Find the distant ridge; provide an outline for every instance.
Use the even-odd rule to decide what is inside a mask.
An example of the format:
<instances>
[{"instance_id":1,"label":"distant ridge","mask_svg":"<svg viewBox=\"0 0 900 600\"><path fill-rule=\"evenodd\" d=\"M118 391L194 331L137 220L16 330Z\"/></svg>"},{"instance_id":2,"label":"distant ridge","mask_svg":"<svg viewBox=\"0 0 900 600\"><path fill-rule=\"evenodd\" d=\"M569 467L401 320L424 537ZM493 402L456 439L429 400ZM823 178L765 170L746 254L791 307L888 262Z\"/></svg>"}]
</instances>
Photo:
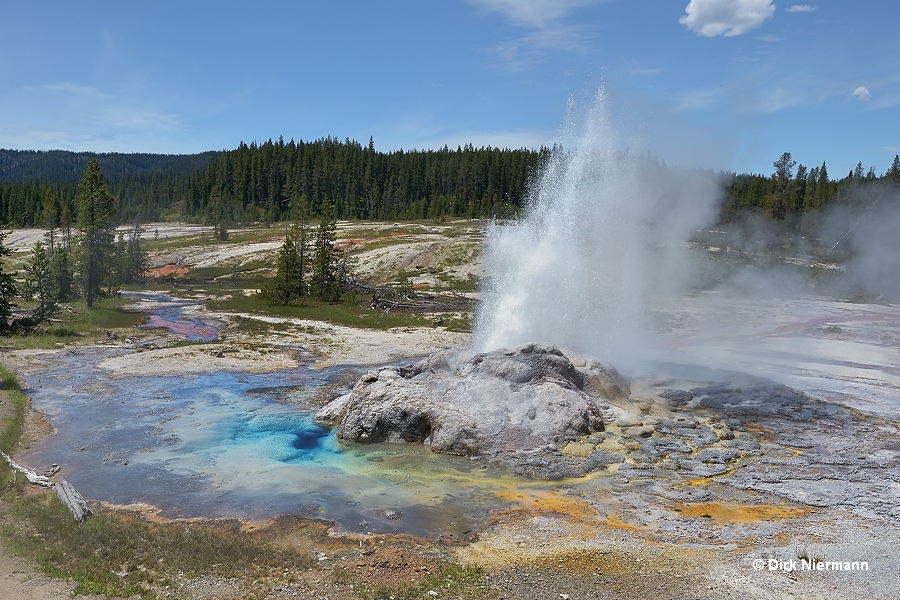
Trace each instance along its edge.
<instances>
[{"instance_id":1,"label":"distant ridge","mask_svg":"<svg viewBox=\"0 0 900 600\"><path fill-rule=\"evenodd\" d=\"M75 152L64 150L53 150L45 151L0 149L0 182L8 183L38 181L43 182L75 183L82 174L88 161L92 159L98 160L101 170L108 181L113 181L129 176L157 173L164 175L180 175L204 170L211 160L222 153L217 151L211 151L195 154L176 155L143 153L109 153Z\"/></svg>"}]
</instances>

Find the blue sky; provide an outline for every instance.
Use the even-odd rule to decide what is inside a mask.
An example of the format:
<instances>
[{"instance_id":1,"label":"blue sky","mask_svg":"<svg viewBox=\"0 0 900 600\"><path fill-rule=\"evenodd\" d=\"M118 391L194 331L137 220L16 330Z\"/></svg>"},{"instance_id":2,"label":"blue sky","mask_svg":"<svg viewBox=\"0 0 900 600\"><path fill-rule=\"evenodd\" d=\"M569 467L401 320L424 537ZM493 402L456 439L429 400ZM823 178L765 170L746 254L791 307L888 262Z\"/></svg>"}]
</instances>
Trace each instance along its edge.
<instances>
[{"instance_id":1,"label":"blue sky","mask_svg":"<svg viewBox=\"0 0 900 600\"><path fill-rule=\"evenodd\" d=\"M772 162L785 150L810 168L826 160L831 178L842 176L860 161L881 175L900 151L900 4L893 0L792 2L761 0L468 0L190 1L73 1L5 2L0 13L0 148L183 153L235 148L241 140L351 138L366 144L371 135L380 151L465 144L519 147L554 143L571 99L588 98L604 81L614 121L630 147L651 151L668 162L744 172L772 173Z\"/></svg>"}]
</instances>

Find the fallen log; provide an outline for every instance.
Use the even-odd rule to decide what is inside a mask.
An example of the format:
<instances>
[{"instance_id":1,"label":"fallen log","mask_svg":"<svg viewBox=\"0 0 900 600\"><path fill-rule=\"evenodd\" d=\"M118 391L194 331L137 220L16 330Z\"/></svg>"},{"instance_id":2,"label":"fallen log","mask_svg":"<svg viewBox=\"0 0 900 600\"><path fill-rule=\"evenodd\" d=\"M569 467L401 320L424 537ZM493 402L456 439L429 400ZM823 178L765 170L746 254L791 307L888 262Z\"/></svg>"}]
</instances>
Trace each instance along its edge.
<instances>
[{"instance_id":1,"label":"fallen log","mask_svg":"<svg viewBox=\"0 0 900 600\"><path fill-rule=\"evenodd\" d=\"M84 523L88 516L92 514L81 494L66 480L62 480L52 486L59 498L67 507L72 514L76 521L80 524Z\"/></svg>"},{"instance_id":2,"label":"fallen log","mask_svg":"<svg viewBox=\"0 0 900 600\"><path fill-rule=\"evenodd\" d=\"M381 310L385 312L400 311L419 312L442 311L466 311L473 310L476 304L476 300L452 291L450 295L438 293L430 293L423 295L410 287L398 286L377 287L368 285L345 276L343 283L345 289L372 295L370 308L374 310Z\"/></svg>"},{"instance_id":3,"label":"fallen log","mask_svg":"<svg viewBox=\"0 0 900 600\"><path fill-rule=\"evenodd\" d=\"M44 487L52 487L53 483L46 476L37 474L37 473L18 464L9 456L0 450L0 454L13 469L24 474L26 478L30 483Z\"/></svg>"},{"instance_id":4,"label":"fallen log","mask_svg":"<svg viewBox=\"0 0 900 600\"><path fill-rule=\"evenodd\" d=\"M18 472L23 473L28 481L33 484L54 489L58 497L65 505L79 524L83 523L92 512L79 492L65 479L57 483L52 482L47 476L38 474L34 471L20 465L1 450L0 454L12 468Z\"/></svg>"},{"instance_id":5,"label":"fallen log","mask_svg":"<svg viewBox=\"0 0 900 600\"><path fill-rule=\"evenodd\" d=\"M475 307L476 300L454 293L452 297L431 295L427 297L419 296L405 297L399 300L393 300L382 297L373 297L370 308L387 312L395 311L428 312L469 311Z\"/></svg>"}]
</instances>

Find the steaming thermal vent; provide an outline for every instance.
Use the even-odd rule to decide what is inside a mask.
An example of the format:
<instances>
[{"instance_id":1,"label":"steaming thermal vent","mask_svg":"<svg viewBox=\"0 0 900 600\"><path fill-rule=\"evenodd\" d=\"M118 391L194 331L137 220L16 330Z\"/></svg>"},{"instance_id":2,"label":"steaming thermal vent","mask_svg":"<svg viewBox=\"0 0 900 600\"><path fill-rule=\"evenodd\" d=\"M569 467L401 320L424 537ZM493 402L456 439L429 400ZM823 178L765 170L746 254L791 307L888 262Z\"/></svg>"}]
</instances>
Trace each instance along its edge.
<instances>
[{"instance_id":1,"label":"steaming thermal vent","mask_svg":"<svg viewBox=\"0 0 900 600\"><path fill-rule=\"evenodd\" d=\"M694 232L710 221L719 188L712 173L672 169L623 148L635 147L634 140L622 140L610 122L606 96L602 87L595 97L585 122L564 126L561 150L555 152L532 187L525 218L517 223L492 225L487 233L485 259L487 283L484 290L484 302L476 320L475 350L486 351L531 342L548 342L603 360L613 359L618 364L646 356L652 341L647 328L647 304L655 297L675 293L690 276L690 263L685 243Z\"/></svg>"}]
</instances>

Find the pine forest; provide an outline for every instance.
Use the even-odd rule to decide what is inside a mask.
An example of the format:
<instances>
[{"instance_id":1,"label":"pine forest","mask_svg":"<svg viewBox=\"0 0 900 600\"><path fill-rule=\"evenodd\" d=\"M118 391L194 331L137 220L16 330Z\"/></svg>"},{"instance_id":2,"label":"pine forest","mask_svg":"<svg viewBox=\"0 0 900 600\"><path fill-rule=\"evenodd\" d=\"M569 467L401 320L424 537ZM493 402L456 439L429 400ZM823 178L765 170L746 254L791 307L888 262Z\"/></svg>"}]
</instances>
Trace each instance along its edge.
<instances>
[{"instance_id":1,"label":"pine forest","mask_svg":"<svg viewBox=\"0 0 900 600\"><path fill-rule=\"evenodd\" d=\"M58 223L75 214L76 182L90 159L97 159L111 194L117 199L114 221L120 224L172 221L232 225L275 222L290 218L300 205L310 207L313 217L319 217L327 204L338 219L383 220L514 217L527 201L529 182L556 148L512 150L468 145L454 149L378 152L370 138L368 145L328 137L311 142L278 140L239 145L235 150L188 155L101 154L48 151L0 150L0 222L6 227L42 227L50 217ZM861 163L846 175L832 179L825 163L811 167L797 164L787 151L775 160L771 174L718 173L722 182L720 221L726 224L754 214L774 228L801 231L815 223L815 216L834 203L853 202L854 191L865 185L886 183L885 192L895 196L900 185L900 157L881 175Z\"/></svg>"}]
</instances>

